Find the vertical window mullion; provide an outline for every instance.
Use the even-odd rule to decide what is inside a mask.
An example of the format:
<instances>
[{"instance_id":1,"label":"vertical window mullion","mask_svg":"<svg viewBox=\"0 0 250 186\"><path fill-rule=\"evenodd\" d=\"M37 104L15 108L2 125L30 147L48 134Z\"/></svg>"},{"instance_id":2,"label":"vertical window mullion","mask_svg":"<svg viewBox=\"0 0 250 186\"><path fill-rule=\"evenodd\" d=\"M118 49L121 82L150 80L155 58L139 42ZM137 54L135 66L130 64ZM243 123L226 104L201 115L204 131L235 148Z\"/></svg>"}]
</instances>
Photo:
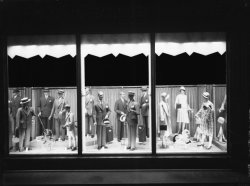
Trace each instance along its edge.
<instances>
[{"instance_id":1,"label":"vertical window mullion","mask_svg":"<svg viewBox=\"0 0 250 186\"><path fill-rule=\"evenodd\" d=\"M78 155L82 155L82 113L82 107L81 109L82 104L82 100L81 85L81 73L85 73L83 72L81 72L81 36L82 35L78 34L76 36L76 66L77 70L76 68L77 75L76 73L77 83L77 110L79 114L77 116L77 122L78 142Z\"/></svg>"},{"instance_id":2,"label":"vertical window mullion","mask_svg":"<svg viewBox=\"0 0 250 186\"><path fill-rule=\"evenodd\" d=\"M150 36L150 54L149 58L150 62L150 67L152 68L148 69L151 71L151 79L150 77L151 85L151 116L152 140L152 155L156 155L156 119L156 111L155 98L155 94L156 76L156 66L155 49L155 33L151 33Z\"/></svg>"}]
</instances>

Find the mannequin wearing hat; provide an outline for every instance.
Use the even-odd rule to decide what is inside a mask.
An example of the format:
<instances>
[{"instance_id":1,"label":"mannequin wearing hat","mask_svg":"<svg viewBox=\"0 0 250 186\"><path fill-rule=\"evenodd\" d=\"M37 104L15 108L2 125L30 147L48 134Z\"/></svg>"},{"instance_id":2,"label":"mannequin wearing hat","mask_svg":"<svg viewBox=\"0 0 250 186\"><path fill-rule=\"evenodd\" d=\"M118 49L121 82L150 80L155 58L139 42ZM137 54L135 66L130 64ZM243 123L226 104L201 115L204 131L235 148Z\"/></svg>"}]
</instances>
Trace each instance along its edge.
<instances>
[{"instance_id":1,"label":"mannequin wearing hat","mask_svg":"<svg viewBox=\"0 0 250 186\"><path fill-rule=\"evenodd\" d=\"M180 94L177 95L175 102L175 108L177 112L177 117L178 129L178 133L181 133L185 128L186 124L188 124L190 123L188 113L188 111L192 111L192 110L189 106L187 99L187 95L185 94L186 90L185 87L181 86L180 89Z\"/></svg>"},{"instance_id":2,"label":"mannequin wearing hat","mask_svg":"<svg viewBox=\"0 0 250 186\"><path fill-rule=\"evenodd\" d=\"M127 149L133 150L132 151L136 149L136 135L138 120L138 116L140 113L139 109L139 105L134 99L135 92L129 91L128 93L129 103L128 101L127 111L127 115L126 119L128 124L128 144Z\"/></svg>"},{"instance_id":3,"label":"mannequin wearing hat","mask_svg":"<svg viewBox=\"0 0 250 186\"><path fill-rule=\"evenodd\" d=\"M43 96L40 97L40 99L38 103L38 115L41 119L44 125L45 129L52 129L52 121L48 119L50 115L53 105L55 98L49 95L49 89L45 88L43 91Z\"/></svg>"},{"instance_id":4,"label":"mannequin wearing hat","mask_svg":"<svg viewBox=\"0 0 250 186\"><path fill-rule=\"evenodd\" d=\"M66 149L71 149L72 151L76 150L76 139L75 128L74 113L70 111L70 106L71 105L67 104L65 106L66 113L65 122L64 128L65 126L67 130L68 140L68 148Z\"/></svg>"},{"instance_id":5,"label":"mannequin wearing hat","mask_svg":"<svg viewBox=\"0 0 250 186\"><path fill-rule=\"evenodd\" d=\"M142 95L140 99L140 103L139 103L140 105L142 120L144 126L146 130L146 136L149 137L149 128L148 123L149 123L148 119L149 111L149 99L148 90L146 86L141 87Z\"/></svg>"},{"instance_id":6,"label":"mannequin wearing hat","mask_svg":"<svg viewBox=\"0 0 250 186\"><path fill-rule=\"evenodd\" d=\"M95 97L91 94L91 90L87 87L85 89L85 136L89 135L87 134L91 135L92 139L95 136L96 132L96 126L94 124L93 112L94 108L94 103Z\"/></svg>"},{"instance_id":7,"label":"mannequin wearing hat","mask_svg":"<svg viewBox=\"0 0 250 186\"><path fill-rule=\"evenodd\" d=\"M97 100L94 106L94 113L93 111L94 117L94 124L97 125L97 140L98 148L96 149L100 150L102 148L108 148L106 145L106 127L103 122L104 119L108 119L111 112L109 105L103 100L104 94L102 91L99 91L98 94L98 102Z\"/></svg>"},{"instance_id":8,"label":"mannequin wearing hat","mask_svg":"<svg viewBox=\"0 0 250 186\"><path fill-rule=\"evenodd\" d=\"M12 134L10 134L11 136L15 135L15 130L17 125L16 122L16 116L18 108L22 107L21 106L20 101L21 103L21 99L20 90L16 88L16 89L13 90L12 96L9 102L10 115L12 118L13 122L10 124L12 124L10 132ZM14 153L18 148L17 144L13 143L11 148Z\"/></svg>"},{"instance_id":9,"label":"mannequin wearing hat","mask_svg":"<svg viewBox=\"0 0 250 186\"><path fill-rule=\"evenodd\" d=\"M161 125L165 125L167 126L167 130L160 130L160 136L162 140L162 146L166 146L166 140L168 136L172 134L172 129L170 115L170 111L168 102L167 102L169 98L169 94L168 94L164 92L164 93L161 94L161 100L159 104L160 115L160 119Z\"/></svg>"},{"instance_id":10,"label":"mannequin wearing hat","mask_svg":"<svg viewBox=\"0 0 250 186\"><path fill-rule=\"evenodd\" d=\"M121 116L126 114L127 110L127 100L125 98L125 94L124 92L120 92L120 98L115 102L114 111L116 112L117 122L117 138L118 142L120 142L124 136L123 137L124 132L124 128L123 126L124 122L121 122L120 119Z\"/></svg>"},{"instance_id":11,"label":"mannequin wearing hat","mask_svg":"<svg viewBox=\"0 0 250 186\"><path fill-rule=\"evenodd\" d=\"M56 133L55 138L56 141L59 140L65 141L65 131L62 127L64 126L65 122L65 106L66 102L64 96L63 98L64 90L59 89L61 90L58 90L58 96L54 101L53 106L49 117L49 121L53 116L54 120L55 132Z\"/></svg>"},{"instance_id":12,"label":"mannequin wearing hat","mask_svg":"<svg viewBox=\"0 0 250 186\"><path fill-rule=\"evenodd\" d=\"M21 99L20 105L21 103L22 107L18 109L16 117L16 122L17 126L16 127L19 131L19 150L21 153L24 149L25 146L26 151L30 150L30 138L32 123L32 116L35 116L35 112L34 111L29 105L30 99L29 100L26 96L25 98Z\"/></svg>"},{"instance_id":13,"label":"mannequin wearing hat","mask_svg":"<svg viewBox=\"0 0 250 186\"><path fill-rule=\"evenodd\" d=\"M201 139L201 143L196 146L204 146L205 137L207 136L209 137L209 141L207 146L204 147L209 150L210 149L212 148L213 130L214 121L213 123L214 112L214 106L213 104L209 99L210 94L207 92L203 92L202 97L203 95L203 102L200 109L194 116L200 118L201 123L200 126L201 135L202 135Z\"/></svg>"}]
</instances>

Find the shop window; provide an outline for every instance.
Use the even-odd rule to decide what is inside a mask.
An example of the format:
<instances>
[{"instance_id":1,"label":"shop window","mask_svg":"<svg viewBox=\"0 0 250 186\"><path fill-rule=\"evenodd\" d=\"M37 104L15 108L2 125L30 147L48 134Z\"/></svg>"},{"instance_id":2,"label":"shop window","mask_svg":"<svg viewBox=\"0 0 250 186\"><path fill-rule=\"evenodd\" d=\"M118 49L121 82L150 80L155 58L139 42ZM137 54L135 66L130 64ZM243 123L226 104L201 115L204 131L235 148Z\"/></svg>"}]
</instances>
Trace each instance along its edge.
<instances>
[{"instance_id":1,"label":"shop window","mask_svg":"<svg viewBox=\"0 0 250 186\"><path fill-rule=\"evenodd\" d=\"M226 45L224 33L169 33L167 34L156 34L155 50L156 54L156 117L156 131L157 143L156 145L157 153L223 153L227 152L227 110L226 91Z\"/></svg>"},{"instance_id":2,"label":"shop window","mask_svg":"<svg viewBox=\"0 0 250 186\"><path fill-rule=\"evenodd\" d=\"M77 101L76 74L76 51L75 36L17 36L8 38L8 57L9 101L9 152L11 155L40 154L77 154Z\"/></svg>"},{"instance_id":3,"label":"shop window","mask_svg":"<svg viewBox=\"0 0 250 186\"><path fill-rule=\"evenodd\" d=\"M97 153L101 154L110 153L128 154L145 153L151 153L151 140L152 136L151 131L150 113L151 109L151 96L150 91L151 87L150 62L150 48L149 35L145 34L114 34L112 35L83 35L81 46L81 69L82 105L82 119L83 153Z\"/></svg>"}]
</instances>

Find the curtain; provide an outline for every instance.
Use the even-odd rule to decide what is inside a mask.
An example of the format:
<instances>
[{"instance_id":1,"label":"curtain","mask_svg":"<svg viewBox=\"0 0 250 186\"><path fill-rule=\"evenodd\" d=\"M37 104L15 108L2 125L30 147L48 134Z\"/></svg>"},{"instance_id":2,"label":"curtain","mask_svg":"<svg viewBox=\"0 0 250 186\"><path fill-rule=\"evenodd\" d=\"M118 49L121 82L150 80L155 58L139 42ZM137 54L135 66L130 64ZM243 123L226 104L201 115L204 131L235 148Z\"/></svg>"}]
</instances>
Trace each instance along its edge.
<instances>
[{"instance_id":1,"label":"curtain","mask_svg":"<svg viewBox=\"0 0 250 186\"><path fill-rule=\"evenodd\" d=\"M115 56L119 55L117 54L122 54L130 57L135 56L141 54L145 54L143 55L148 56L150 52L150 48L149 35L147 34L102 34L96 35L98 34L95 34L91 35L82 35L82 47L81 53L83 58L87 56L88 54L93 55L98 57L102 57L108 55L108 54L112 54Z\"/></svg>"},{"instance_id":2,"label":"curtain","mask_svg":"<svg viewBox=\"0 0 250 186\"><path fill-rule=\"evenodd\" d=\"M17 55L26 58L30 58L38 55L43 58L44 56L48 55L54 57L59 58L66 55L71 55L73 58L76 54L76 45L75 36L71 35L36 35L34 36L13 36L8 38L8 57L9 55L12 59L13 58Z\"/></svg>"},{"instance_id":3,"label":"curtain","mask_svg":"<svg viewBox=\"0 0 250 186\"><path fill-rule=\"evenodd\" d=\"M225 53L226 49L225 34L223 33L210 33L204 32L206 33L160 33L156 34L156 38L155 51L158 56L159 56L163 53L168 54L174 56L184 53L186 53L190 55L195 52L196 53L203 55L209 55L217 52L221 54Z\"/></svg>"}]
</instances>

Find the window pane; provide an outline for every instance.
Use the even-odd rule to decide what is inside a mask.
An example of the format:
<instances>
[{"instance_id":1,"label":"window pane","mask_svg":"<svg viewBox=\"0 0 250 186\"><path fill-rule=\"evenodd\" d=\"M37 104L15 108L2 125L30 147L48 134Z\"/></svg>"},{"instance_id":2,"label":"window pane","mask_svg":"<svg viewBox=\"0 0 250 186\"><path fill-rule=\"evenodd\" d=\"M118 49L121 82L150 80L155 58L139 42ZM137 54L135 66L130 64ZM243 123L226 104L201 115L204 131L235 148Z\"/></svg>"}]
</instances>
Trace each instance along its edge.
<instances>
[{"instance_id":1,"label":"window pane","mask_svg":"<svg viewBox=\"0 0 250 186\"><path fill-rule=\"evenodd\" d=\"M19 37L10 37L8 43L9 94L9 146L10 154L77 154L77 106L76 71L76 49L74 37L70 36L37 36L29 37L21 36Z\"/></svg>"},{"instance_id":2,"label":"window pane","mask_svg":"<svg viewBox=\"0 0 250 186\"><path fill-rule=\"evenodd\" d=\"M227 141L226 84L226 44L224 35L221 33L182 33L170 34L156 34L156 93L157 153L220 153L227 152Z\"/></svg>"},{"instance_id":3,"label":"window pane","mask_svg":"<svg viewBox=\"0 0 250 186\"><path fill-rule=\"evenodd\" d=\"M150 106L151 98L149 93L150 87L149 52L150 54L149 36L145 34L138 35L134 34L121 34L119 35L86 35L82 36L81 54L82 58L81 64L83 96L82 102L83 114L83 153L151 153L151 141Z\"/></svg>"}]
</instances>

